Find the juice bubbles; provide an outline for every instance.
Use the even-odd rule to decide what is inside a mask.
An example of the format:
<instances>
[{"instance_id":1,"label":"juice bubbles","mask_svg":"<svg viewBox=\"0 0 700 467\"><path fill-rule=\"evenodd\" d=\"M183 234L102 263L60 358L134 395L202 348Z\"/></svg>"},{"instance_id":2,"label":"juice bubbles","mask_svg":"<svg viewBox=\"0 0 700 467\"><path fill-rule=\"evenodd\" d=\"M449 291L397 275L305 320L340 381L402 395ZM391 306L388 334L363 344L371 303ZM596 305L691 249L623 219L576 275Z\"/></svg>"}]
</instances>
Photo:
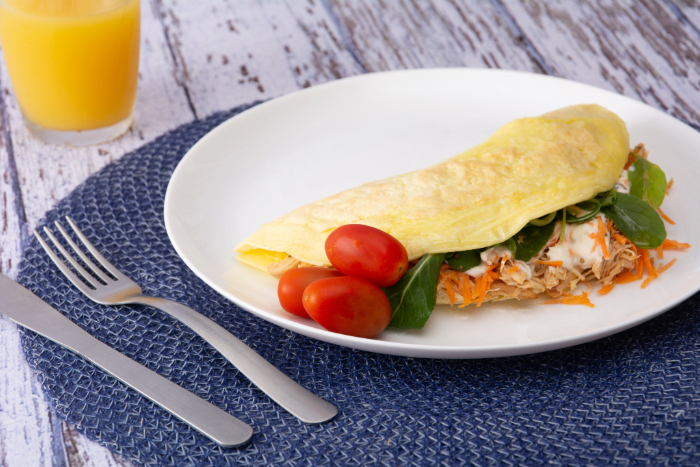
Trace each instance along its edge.
<instances>
[{"instance_id":1,"label":"juice bubbles","mask_svg":"<svg viewBox=\"0 0 700 467\"><path fill-rule=\"evenodd\" d=\"M139 0L0 0L0 42L16 97L30 129L34 125L42 129L70 132L99 129L122 123L124 132L131 122L138 75L140 11Z\"/></svg>"}]
</instances>

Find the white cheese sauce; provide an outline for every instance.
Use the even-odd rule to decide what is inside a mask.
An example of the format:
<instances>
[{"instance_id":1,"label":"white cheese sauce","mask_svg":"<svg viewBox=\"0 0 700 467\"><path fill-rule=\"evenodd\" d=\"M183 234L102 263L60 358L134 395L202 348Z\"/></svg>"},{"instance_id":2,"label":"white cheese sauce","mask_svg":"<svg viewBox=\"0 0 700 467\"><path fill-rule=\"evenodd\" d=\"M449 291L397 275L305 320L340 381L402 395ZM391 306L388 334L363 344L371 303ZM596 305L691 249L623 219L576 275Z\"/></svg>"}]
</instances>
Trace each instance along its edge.
<instances>
[{"instance_id":1,"label":"white cheese sauce","mask_svg":"<svg viewBox=\"0 0 700 467\"><path fill-rule=\"evenodd\" d=\"M483 275L488 267L498 261L499 258L513 258L513 253L509 248L502 246L495 246L497 247L492 247L480 253L481 263L465 272L472 277L479 277ZM514 262L516 266L527 274L527 280L531 279L532 275L531 268L524 262L516 260Z\"/></svg>"},{"instance_id":2,"label":"white cheese sauce","mask_svg":"<svg viewBox=\"0 0 700 467\"><path fill-rule=\"evenodd\" d=\"M620 175L616 182L614 187L616 191L629 194L630 188L630 182L628 176L628 171L634 171L634 167L630 166L629 170L622 170Z\"/></svg>"},{"instance_id":3,"label":"white cheese sauce","mask_svg":"<svg viewBox=\"0 0 700 467\"><path fill-rule=\"evenodd\" d=\"M579 266L585 269L591 268L598 261L602 261L604 257L602 249L595 239L595 235L598 231L598 220L600 217L603 223L607 222L606 217L602 214L588 222L579 224L567 224L565 230L564 241L550 247L548 253L549 261L561 261L564 268L570 269L575 266ZM555 229L554 237L559 237L561 230L561 223L558 223ZM609 248L609 234L606 228L605 241L606 247Z\"/></svg>"}]
</instances>

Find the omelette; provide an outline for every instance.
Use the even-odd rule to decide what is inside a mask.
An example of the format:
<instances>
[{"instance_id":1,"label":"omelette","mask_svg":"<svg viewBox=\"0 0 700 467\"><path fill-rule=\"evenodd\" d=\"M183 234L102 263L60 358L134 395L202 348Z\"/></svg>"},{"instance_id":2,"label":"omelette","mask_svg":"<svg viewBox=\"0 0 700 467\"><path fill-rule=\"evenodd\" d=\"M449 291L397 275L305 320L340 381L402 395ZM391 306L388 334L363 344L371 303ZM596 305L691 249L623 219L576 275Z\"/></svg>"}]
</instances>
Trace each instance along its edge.
<instances>
[{"instance_id":1,"label":"omelette","mask_svg":"<svg viewBox=\"0 0 700 467\"><path fill-rule=\"evenodd\" d=\"M624 226L620 229L608 216L622 219L619 210L640 209L630 197L627 169L633 159L646 158L646 150L640 145L630 154L629 136L625 123L614 113L598 105L575 105L534 117L521 118L507 123L486 140L471 149L427 168L368 183L310 203L264 225L235 247L237 260L278 276L292 268L310 266L331 266L324 249L325 240L334 229L342 225L357 223L371 226L389 233L404 245L413 264L431 255L444 255L437 283L437 303L465 304L510 298L529 299L545 291L552 297L568 297L577 284L595 278L607 286L618 276L635 268L640 256L638 249L654 246L626 238L645 235ZM539 249L523 256L533 235L541 239ZM618 196L620 209L613 205L613 192L624 193ZM652 240L665 240L665 230ZM654 217L652 229L659 230L657 221Z\"/></svg>"}]
</instances>

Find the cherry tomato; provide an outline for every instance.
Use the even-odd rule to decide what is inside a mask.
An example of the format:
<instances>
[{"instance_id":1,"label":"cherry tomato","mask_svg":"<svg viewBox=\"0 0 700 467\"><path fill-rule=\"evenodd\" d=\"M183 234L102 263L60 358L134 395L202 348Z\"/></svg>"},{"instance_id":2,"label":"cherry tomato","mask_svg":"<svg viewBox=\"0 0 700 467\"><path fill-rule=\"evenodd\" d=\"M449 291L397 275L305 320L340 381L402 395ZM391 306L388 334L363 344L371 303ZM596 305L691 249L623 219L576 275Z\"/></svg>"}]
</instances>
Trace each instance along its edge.
<instances>
[{"instance_id":1,"label":"cherry tomato","mask_svg":"<svg viewBox=\"0 0 700 467\"><path fill-rule=\"evenodd\" d=\"M327 330L338 333L359 337L371 338L384 330L391 320L391 307L388 299L384 293L378 286L363 278L352 276L346 276L323 279L313 282L305 289L303 303L306 310L312 318Z\"/></svg>"},{"instance_id":2,"label":"cherry tomato","mask_svg":"<svg viewBox=\"0 0 700 467\"><path fill-rule=\"evenodd\" d=\"M305 288L313 282L322 279L342 276L342 273L331 269L316 267L305 267L288 270L281 277L278 286L278 298L283 309L292 314L310 319L310 317L304 308L302 299Z\"/></svg>"},{"instance_id":3,"label":"cherry tomato","mask_svg":"<svg viewBox=\"0 0 700 467\"><path fill-rule=\"evenodd\" d=\"M376 228L359 224L348 224L337 228L327 238L325 244L325 250L329 260L336 269L349 276L358 276L367 279L381 287L387 287L395 284L405 273L408 267L408 259L406 250L400 242L390 235Z\"/></svg>"}]
</instances>

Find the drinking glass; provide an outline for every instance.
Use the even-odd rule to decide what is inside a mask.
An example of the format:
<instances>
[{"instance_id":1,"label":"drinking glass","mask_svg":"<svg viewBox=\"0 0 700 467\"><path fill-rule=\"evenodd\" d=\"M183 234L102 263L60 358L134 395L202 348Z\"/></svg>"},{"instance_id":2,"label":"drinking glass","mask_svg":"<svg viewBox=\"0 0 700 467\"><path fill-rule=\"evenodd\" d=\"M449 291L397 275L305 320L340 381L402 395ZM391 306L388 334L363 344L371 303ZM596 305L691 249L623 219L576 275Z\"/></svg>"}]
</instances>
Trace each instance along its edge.
<instances>
[{"instance_id":1,"label":"drinking glass","mask_svg":"<svg viewBox=\"0 0 700 467\"><path fill-rule=\"evenodd\" d=\"M26 125L32 135L45 142L60 145L84 145L101 143L123 134L132 124L138 73L140 30L140 0L0 0L0 43L12 85Z\"/></svg>"}]
</instances>

